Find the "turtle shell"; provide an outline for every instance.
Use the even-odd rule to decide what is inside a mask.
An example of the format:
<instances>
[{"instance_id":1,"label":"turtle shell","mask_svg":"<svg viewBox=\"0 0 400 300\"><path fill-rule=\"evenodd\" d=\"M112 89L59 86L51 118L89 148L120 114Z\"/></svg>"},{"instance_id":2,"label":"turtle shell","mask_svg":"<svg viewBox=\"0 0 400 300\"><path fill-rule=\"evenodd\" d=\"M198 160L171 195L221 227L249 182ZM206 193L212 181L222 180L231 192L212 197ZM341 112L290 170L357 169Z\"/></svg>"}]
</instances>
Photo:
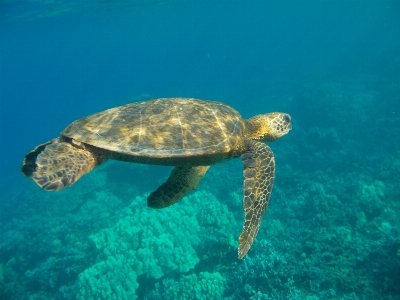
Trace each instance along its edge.
<instances>
[{"instance_id":1,"label":"turtle shell","mask_svg":"<svg viewBox=\"0 0 400 300\"><path fill-rule=\"evenodd\" d=\"M156 158L179 157L220 154L229 153L236 148L242 139L245 126L242 117L236 110L225 104L219 102L200 100L188 98L163 98L153 100L133 103L103 111L78 120L69 125L61 134L65 136L100 148L127 155Z\"/></svg>"}]
</instances>

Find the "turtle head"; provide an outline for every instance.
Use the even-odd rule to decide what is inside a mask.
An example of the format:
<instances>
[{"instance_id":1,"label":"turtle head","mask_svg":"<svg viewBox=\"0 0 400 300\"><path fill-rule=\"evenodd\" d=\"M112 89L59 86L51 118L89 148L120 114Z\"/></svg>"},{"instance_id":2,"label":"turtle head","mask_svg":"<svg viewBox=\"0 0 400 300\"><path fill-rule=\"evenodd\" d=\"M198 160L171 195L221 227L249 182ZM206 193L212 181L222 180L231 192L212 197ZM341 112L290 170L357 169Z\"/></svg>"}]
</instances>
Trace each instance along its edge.
<instances>
[{"instance_id":1,"label":"turtle head","mask_svg":"<svg viewBox=\"0 0 400 300\"><path fill-rule=\"evenodd\" d=\"M246 120L247 128L247 137L251 139L260 141L265 142L270 141L274 141L287 134L292 128L291 118L289 114L278 112L271 113L258 115Z\"/></svg>"}]
</instances>

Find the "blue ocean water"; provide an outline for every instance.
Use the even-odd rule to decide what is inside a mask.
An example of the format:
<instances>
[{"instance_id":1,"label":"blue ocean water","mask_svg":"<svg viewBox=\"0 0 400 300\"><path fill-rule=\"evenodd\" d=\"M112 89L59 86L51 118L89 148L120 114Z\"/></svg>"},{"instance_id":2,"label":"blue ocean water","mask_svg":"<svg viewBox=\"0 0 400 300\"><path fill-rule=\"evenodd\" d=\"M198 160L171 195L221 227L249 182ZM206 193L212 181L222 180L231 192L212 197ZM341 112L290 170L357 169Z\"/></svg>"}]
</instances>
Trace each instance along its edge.
<instances>
[{"instance_id":1,"label":"blue ocean water","mask_svg":"<svg viewBox=\"0 0 400 300\"><path fill-rule=\"evenodd\" d=\"M0 299L172 299L400 299L400 191L400 5L398 1L204 1L162 0L88 1L15 1L0 2L0 233ZM19 172L24 156L38 145L56 137L71 122L92 113L127 103L159 97L190 97L220 101L237 109L245 118L272 111L284 111L292 115L293 129L288 135L270 145L275 154L277 170L271 201L253 246L243 261L237 258L238 239L243 225L241 158L213 166L196 189L178 203L166 209L152 210L146 206L146 196L167 179L171 168L110 161L86 175L69 189L47 193Z\"/></svg>"}]
</instances>

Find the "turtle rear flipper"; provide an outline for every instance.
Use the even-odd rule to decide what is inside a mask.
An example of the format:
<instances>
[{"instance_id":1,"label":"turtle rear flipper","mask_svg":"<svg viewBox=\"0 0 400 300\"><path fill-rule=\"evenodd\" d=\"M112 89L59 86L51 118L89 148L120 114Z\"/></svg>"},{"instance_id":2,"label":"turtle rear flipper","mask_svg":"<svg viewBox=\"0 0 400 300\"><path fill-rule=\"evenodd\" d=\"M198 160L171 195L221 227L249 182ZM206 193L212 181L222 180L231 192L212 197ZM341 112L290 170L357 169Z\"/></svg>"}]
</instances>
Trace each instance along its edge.
<instances>
[{"instance_id":1,"label":"turtle rear flipper","mask_svg":"<svg viewBox=\"0 0 400 300\"><path fill-rule=\"evenodd\" d=\"M101 163L101 160L97 157L96 153L89 150L85 147L79 147L67 141L62 141L58 138L38 146L26 155L21 170L24 175L34 180L39 186L48 191L56 191L71 185L84 175L89 172Z\"/></svg>"},{"instance_id":2,"label":"turtle rear flipper","mask_svg":"<svg viewBox=\"0 0 400 300\"><path fill-rule=\"evenodd\" d=\"M185 166L176 166L172 171L167 181L161 185L158 189L150 194L147 200L148 206L152 208L163 208L171 205L181 200L184 196L197 187L198 184L209 168L209 166L199 166L195 167Z\"/></svg>"},{"instance_id":3,"label":"turtle rear flipper","mask_svg":"<svg viewBox=\"0 0 400 300\"><path fill-rule=\"evenodd\" d=\"M275 161L272 151L269 146L263 143L254 141L250 141L248 151L242 155L242 158L244 166L244 176L243 193L244 191L243 205L245 216L243 229L239 239L240 244L238 250L238 256L240 260L246 255L258 233L259 227L268 205L273 186L275 170Z\"/></svg>"}]
</instances>

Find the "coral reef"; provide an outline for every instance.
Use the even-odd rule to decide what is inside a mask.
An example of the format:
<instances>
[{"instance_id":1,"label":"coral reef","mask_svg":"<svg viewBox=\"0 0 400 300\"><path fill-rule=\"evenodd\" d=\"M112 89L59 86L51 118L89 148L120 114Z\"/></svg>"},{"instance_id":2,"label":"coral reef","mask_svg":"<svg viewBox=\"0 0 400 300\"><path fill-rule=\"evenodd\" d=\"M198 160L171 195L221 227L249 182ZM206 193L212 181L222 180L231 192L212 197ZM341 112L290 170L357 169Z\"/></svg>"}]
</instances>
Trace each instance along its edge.
<instances>
[{"instance_id":1,"label":"coral reef","mask_svg":"<svg viewBox=\"0 0 400 300\"><path fill-rule=\"evenodd\" d=\"M399 144L400 118L387 113L388 108L378 103L383 98L398 102L399 86L381 83L370 87L356 83L345 86L335 83L309 86L295 95L286 110L293 111L294 128L291 135L271 145L276 156L277 174L271 201L255 243L244 260L237 260L237 241L243 223L242 194L242 166L240 160L213 166L195 191L173 206L160 210L152 210L146 206L146 196L167 177L168 169L115 162L107 163L83 178L72 188L56 193L45 193L26 180L15 189L10 188L0 211L0 299L275 299L335 299L339 300L374 299L400 299L400 208L398 183L400 179L400 151L394 146Z\"/></svg>"}]
</instances>

